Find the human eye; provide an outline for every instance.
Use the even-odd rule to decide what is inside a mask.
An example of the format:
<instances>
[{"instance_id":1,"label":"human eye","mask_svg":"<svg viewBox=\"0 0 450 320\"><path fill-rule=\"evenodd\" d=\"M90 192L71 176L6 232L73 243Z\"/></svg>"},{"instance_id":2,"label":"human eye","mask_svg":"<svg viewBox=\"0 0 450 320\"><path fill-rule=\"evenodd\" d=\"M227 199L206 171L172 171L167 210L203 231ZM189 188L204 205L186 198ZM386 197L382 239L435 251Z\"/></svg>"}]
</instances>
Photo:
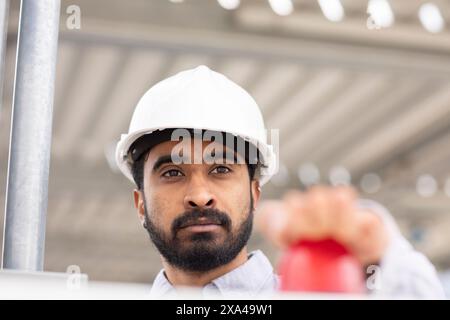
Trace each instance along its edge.
<instances>
[{"instance_id":1,"label":"human eye","mask_svg":"<svg viewBox=\"0 0 450 320\"><path fill-rule=\"evenodd\" d=\"M215 167L212 171L211 169L211 173L216 174L226 174L232 171L231 170L231 169L225 166L219 166Z\"/></svg>"},{"instance_id":2,"label":"human eye","mask_svg":"<svg viewBox=\"0 0 450 320\"><path fill-rule=\"evenodd\" d=\"M169 169L171 170L167 170L162 173L162 176L166 178L170 178L183 176L183 174L180 170L176 169Z\"/></svg>"}]
</instances>

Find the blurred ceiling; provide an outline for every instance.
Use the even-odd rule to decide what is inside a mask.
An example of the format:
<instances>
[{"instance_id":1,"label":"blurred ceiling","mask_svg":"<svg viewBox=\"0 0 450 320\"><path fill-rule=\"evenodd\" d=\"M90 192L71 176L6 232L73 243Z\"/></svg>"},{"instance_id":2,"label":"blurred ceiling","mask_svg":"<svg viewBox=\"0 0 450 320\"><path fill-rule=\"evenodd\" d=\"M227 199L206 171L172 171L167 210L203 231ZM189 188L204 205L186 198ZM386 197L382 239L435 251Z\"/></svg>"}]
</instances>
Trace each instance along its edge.
<instances>
[{"instance_id":1,"label":"blurred ceiling","mask_svg":"<svg viewBox=\"0 0 450 320\"><path fill-rule=\"evenodd\" d=\"M298 170L304 164L313 163L320 171L323 183L328 183L328 173L335 165L347 168L356 187L367 173L377 174L382 182L380 190L372 195L361 191L363 196L379 200L396 216L405 234L441 268L450 268L450 211L450 181L445 185L450 173L450 1L437 1L448 27L439 34L427 33L420 24L416 14L422 0L390 0L396 23L387 29L373 30L367 28L367 1L341 1L345 10L345 20L334 23L325 19L316 1L310 0L294 1L295 12L285 18L275 15L266 1L246 0L236 10L226 11L216 1L192 0L177 4L166 1L131 0L126 2L115 0L70 0L62 3L53 133L45 270L64 271L70 264L76 264L93 279L149 282L160 267L158 256L139 224L132 205L132 185L116 172L112 159L116 140L126 131L134 107L141 95L154 83L182 70L204 64L226 75L249 91L261 106L268 128L280 129L280 160L283 166L281 174L264 191L265 198L278 197L288 188L299 187ZM0 205L4 204L9 132L18 18L18 1L12 1L6 67L5 87L0 122L0 160L2 179ZM438 188L432 197L422 197L416 192L416 179L423 174L434 175ZM81 30L68 30L66 8L73 3L81 8ZM250 247L266 249L274 262L278 254L256 233Z\"/></svg>"}]
</instances>

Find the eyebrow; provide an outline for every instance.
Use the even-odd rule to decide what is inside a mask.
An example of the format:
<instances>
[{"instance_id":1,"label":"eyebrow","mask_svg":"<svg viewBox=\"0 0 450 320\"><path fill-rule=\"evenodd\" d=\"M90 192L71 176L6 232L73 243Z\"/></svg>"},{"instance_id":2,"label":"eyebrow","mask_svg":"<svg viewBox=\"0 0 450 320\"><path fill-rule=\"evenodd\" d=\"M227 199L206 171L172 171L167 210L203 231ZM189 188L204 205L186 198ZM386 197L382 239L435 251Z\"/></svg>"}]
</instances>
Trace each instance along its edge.
<instances>
[{"instance_id":1,"label":"eyebrow","mask_svg":"<svg viewBox=\"0 0 450 320\"><path fill-rule=\"evenodd\" d=\"M222 159L223 163L234 164L239 164L236 152L232 152L228 151L224 152L220 151L216 153L214 151L210 154L206 155L204 160L206 161ZM152 171L155 172L164 164L169 163L173 163L172 156L170 155L161 155L155 162L153 166ZM181 162L186 164L188 159L185 159ZM242 163L246 163L244 159L239 159Z\"/></svg>"},{"instance_id":2,"label":"eyebrow","mask_svg":"<svg viewBox=\"0 0 450 320\"><path fill-rule=\"evenodd\" d=\"M152 171L155 172L164 164L169 163L173 163L171 155L162 155L164 156L160 156L155 162L153 166Z\"/></svg>"},{"instance_id":3,"label":"eyebrow","mask_svg":"<svg viewBox=\"0 0 450 320\"><path fill-rule=\"evenodd\" d=\"M168 154L170 155L163 155L158 158L153 166L152 171L155 172L163 165L167 163L174 163L172 159L172 155ZM186 157L182 157L181 160L181 164L185 163L189 163L189 159Z\"/></svg>"}]
</instances>

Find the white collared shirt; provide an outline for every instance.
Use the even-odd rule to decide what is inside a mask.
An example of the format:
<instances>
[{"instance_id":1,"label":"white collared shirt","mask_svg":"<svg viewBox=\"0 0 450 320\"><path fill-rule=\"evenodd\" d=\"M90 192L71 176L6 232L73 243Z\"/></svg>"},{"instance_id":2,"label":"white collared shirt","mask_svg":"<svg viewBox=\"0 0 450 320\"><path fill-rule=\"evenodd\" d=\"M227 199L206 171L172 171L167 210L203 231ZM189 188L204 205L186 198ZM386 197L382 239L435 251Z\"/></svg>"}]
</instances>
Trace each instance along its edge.
<instances>
[{"instance_id":1,"label":"white collared shirt","mask_svg":"<svg viewBox=\"0 0 450 320\"><path fill-rule=\"evenodd\" d=\"M201 294L205 297L215 296L231 297L244 296L248 297L257 296L273 293L279 287L279 277L274 273L272 265L266 256L259 250L251 253L245 263L225 274L215 279L201 289ZM163 270L162 269L156 277L152 287L150 295L155 298L174 295L176 291L175 287L169 282Z\"/></svg>"}]
</instances>

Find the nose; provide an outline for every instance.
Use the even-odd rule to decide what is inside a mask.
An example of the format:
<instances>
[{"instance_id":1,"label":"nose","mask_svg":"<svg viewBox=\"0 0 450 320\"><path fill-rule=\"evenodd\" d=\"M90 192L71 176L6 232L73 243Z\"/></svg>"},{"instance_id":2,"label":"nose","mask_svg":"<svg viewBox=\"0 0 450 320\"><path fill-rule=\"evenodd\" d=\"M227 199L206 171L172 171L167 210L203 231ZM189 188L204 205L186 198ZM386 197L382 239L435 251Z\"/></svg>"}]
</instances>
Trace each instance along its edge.
<instances>
[{"instance_id":1,"label":"nose","mask_svg":"<svg viewBox=\"0 0 450 320\"><path fill-rule=\"evenodd\" d=\"M186 210L195 209L209 209L215 207L217 202L215 197L208 187L205 181L197 179L201 181L192 181L188 187L188 190L184 198L184 205Z\"/></svg>"}]
</instances>

